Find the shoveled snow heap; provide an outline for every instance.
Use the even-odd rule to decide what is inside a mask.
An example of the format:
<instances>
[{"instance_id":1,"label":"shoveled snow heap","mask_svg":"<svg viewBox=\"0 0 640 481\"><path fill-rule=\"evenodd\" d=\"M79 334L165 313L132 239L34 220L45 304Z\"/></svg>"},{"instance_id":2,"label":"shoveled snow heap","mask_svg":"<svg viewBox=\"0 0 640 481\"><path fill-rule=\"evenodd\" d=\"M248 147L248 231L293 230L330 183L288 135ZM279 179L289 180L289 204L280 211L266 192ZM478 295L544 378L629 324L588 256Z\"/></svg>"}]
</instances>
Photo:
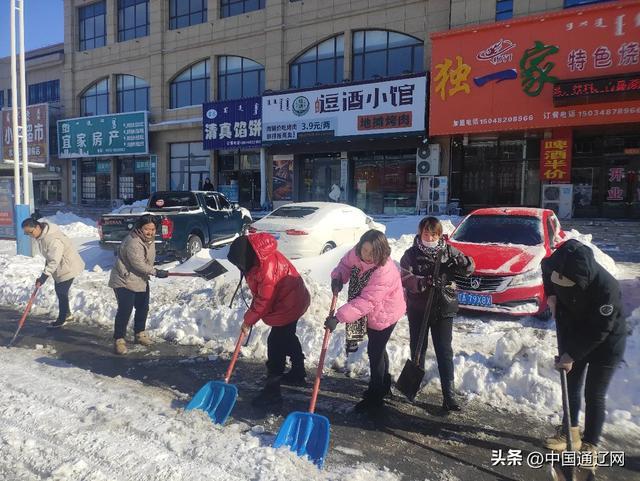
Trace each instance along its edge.
<instances>
[{"instance_id":1,"label":"shoveled snow heap","mask_svg":"<svg viewBox=\"0 0 640 481\"><path fill-rule=\"evenodd\" d=\"M369 465L346 467L332 463L322 471L285 448L278 450L272 449L273 436L264 433L262 426L252 426L236 421L225 426L214 425L203 411L185 411L175 408L176 399L184 401L185 396L180 393L151 387L129 379L104 377L74 367L56 359L47 352L0 348L0 386L0 480L97 481L181 481L204 480L229 481L249 480L280 481L303 480L340 480L367 481L371 479L394 481L401 479L396 475Z\"/></svg>"},{"instance_id":2,"label":"shoveled snow heap","mask_svg":"<svg viewBox=\"0 0 640 481\"><path fill-rule=\"evenodd\" d=\"M455 319L453 340L455 374L458 389L468 396L514 412L526 412L555 423L562 408L557 372L552 368L556 347L555 325L530 318L508 319L496 315L477 318L462 313ZM148 327L155 336L179 343L201 345L204 351L215 354L232 351L245 309L242 299L237 299L231 309L228 305L238 279L238 272L227 262L225 249L204 251L184 264L166 266L181 271L189 271L213 258L219 258L230 272L210 283L201 279L151 280L151 304ZM322 256L294 261L311 292L312 304L299 323L298 333L309 364L316 364L322 340L323 325L331 300L329 273L349 247L340 247ZM635 328L628 340L626 362L617 372L609 390L607 431L619 431L640 440L640 372L637 365L640 360L640 330ZM112 328L116 305L112 291L107 286L109 272L100 268L113 262L111 254L107 253L93 268L88 262L86 267L97 272L86 271L74 282L71 292L72 309L78 321ZM0 255L0 304L24 305L42 268L43 259ZM326 364L355 376L368 376L368 361L365 340L357 353L346 358L344 351L345 336L342 327L332 335ZM396 262L411 244L419 217L403 217L386 222L393 258ZM409 355L407 322L405 317L399 321L388 346L392 375L397 377ZM613 260L591 243L591 236L572 231L570 235L589 245L602 265L625 284L627 292L639 291L640 283L636 276L616 266ZM269 328L258 322L249 346L242 349L243 356L261 359L266 358L266 339ZM36 310L56 314L57 303L52 283L48 282L37 300ZM438 372L432 348L428 352L424 389L438 389ZM628 321L632 328L640 322L640 299L634 298ZM455 219L444 219L445 232L452 230ZM250 302L250 292L244 287L241 294ZM339 303L347 301L343 290ZM332 407L317 407L326 411Z\"/></svg>"}]
</instances>

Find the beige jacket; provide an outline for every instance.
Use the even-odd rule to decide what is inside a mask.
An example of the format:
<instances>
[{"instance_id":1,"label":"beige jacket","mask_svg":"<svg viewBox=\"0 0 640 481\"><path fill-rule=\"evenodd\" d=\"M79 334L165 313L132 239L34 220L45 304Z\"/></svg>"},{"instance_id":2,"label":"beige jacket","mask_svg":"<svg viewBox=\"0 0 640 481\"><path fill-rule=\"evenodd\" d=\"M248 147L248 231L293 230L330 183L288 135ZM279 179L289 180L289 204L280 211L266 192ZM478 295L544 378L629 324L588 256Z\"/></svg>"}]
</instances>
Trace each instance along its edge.
<instances>
[{"instance_id":1,"label":"beige jacket","mask_svg":"<svg viewBox=\"0 0 640 481\"><path fill-rule=\"evenodd\" d=\"M117 259L110 276L109 287L114 288L125 288L135 292L146 292L149 277L156 274L154 266L156 252L154 242L146 242L141 239L135 231L131 231L119 247Z\"/></svg>"},{"instance_id":2,"label":"beige jacket","mask_svg":"<svg viewBox=\"0 0 640 481\"><path fill-rule=\"evenodd\" d=\"M41 235L37 240L38 247L46 262L43 272L48 276L52 276L56 283L63 282L76 277L84 271L85 264L70 240L60 229L57 225L46 221Z\"/></svg>"}]
</instances>

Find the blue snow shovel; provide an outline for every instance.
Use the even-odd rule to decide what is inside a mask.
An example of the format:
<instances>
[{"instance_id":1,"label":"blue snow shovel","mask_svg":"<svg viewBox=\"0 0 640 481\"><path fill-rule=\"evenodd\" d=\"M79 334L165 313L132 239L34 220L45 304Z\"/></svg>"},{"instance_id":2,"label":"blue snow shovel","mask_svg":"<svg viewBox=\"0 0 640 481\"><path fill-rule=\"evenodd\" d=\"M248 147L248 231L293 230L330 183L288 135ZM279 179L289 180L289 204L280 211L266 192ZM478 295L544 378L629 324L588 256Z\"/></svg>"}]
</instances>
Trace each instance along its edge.
<instances>
[{"instance_id":1,"label":"blue snow shovel","mask_svg":"<svg viewBox=\"0 0 640 481\"><path fill-rule=\"evenodd\" d=\"M328 345L331 332L326 327L312 395L308 412L293 412L288 415L278 433L274 443L274 448L279 448L283 446L289 446L291 451L296 452L298 456L306 456L321 469L328 449L330 433L330 423L326 417L314 413ZM337 298L334 294L331 305L330 316L334 314Z\"/></svg>"},{"instance_id":2,"label":"blue snow shovel","mask_svg":"<svg viewBox=\"0 0 640 481\"><path fill-rule=\"evenodd\" d=\"M186 408L187 411L194 409L200 409L206 412L214 423L219 424L224 424L234 406L237 399L238 393L237 386L228 383L239 354L244 336L244 331L241 331L237 341L233 355L225 375L224 382L218 381L210 381L203 386L195 395Z\"/></svg>"}]
</instances>

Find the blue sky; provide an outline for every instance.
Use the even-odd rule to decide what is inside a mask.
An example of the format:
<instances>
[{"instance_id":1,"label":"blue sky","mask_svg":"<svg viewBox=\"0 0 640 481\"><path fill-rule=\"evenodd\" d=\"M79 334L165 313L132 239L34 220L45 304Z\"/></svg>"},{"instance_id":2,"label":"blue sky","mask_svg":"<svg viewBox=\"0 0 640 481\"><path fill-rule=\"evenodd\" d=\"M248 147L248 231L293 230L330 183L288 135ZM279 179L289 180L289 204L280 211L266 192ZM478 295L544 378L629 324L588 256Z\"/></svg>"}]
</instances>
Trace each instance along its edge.
<instances>
[{"instance_id":1,"label":"blue sky","mask_svg":"<svg viewBox=\"0 0 640 481\"><path fill-rule=\"evenodd\" d=\"M25 50L30 50L63 41L64 37L64 0L25 0ZM10 56L10 25L9 20L10 0L0 0L0 58Z\"/></svg>"}]
</instances>

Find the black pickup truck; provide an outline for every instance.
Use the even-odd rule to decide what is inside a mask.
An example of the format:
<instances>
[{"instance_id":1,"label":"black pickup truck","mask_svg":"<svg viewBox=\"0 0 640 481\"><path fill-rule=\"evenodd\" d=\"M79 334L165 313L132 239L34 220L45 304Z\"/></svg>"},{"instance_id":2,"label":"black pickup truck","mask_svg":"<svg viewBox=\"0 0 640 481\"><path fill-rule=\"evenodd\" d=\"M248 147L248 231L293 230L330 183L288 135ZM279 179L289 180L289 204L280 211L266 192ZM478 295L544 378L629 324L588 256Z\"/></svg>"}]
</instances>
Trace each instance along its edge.
<instances>
[{"instance_id":1,"label":"black pickup truck","mask_svg":"<svg viewBox=\"0 0 640 481\"><path fill-rule=\"evenodd\" d=\"M231 203L221 193L209 191L164 191L153 193L144 212L132 214L107 214L102 216L98 222L101 248L115 250L133 227L138 217L146 213L156 215L159 220L155 243L158 259L174 258L185 260L205 247L213 247L231 242L235 238L253 221L248 210Z\"/></svg>"}]
</instances>

